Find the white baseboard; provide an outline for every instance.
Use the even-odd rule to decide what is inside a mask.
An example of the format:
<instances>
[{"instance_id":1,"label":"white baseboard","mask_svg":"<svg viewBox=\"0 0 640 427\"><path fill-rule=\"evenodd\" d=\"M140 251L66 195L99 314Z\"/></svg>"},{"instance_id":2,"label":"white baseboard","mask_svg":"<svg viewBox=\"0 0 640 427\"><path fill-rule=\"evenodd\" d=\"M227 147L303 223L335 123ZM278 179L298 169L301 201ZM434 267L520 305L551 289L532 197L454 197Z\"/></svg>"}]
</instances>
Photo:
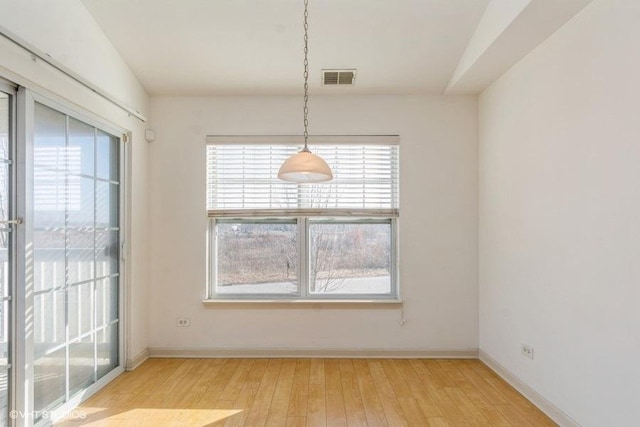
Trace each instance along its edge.
<instances>
[{"instance_id":1,"label":"white baseboard","mask_svg":"<svg viewBox=\"0 0 640 427\"><path fill-rule=\"evenodd\" d=\"M537 407L554 421L562 427L580 427L580 424L578 423L565 413L546 399L514 374L482 350L478 350L478 358L503 379L528 399L533 404Z\"/></svg>"},{"instance_id":2,"label":"white baseboard","mask_svg":"<svg viewBox=\"0 0 640 427\"><path fill-rule=\"evenodd\" d=\"M150 357L150 352L148 348L146 348L141 352L133 358L127 359L126 363L125 368L127 371L131 371L135 369Z\"/></svg>"},{"instance_id":3,"label":"white baseboard","mask_svg":"<svg viewBox=\"0 0 640 427\"><path fill-rule=\"evenodd\" d=\"M149 351L149 357L164 358L437 358L460 359L475 359L479 356L477 349L463 350L431 350L379 349L283 349L279 348L269 349L211 349L189 348L173 348L151 347Z\"/></svg>"}]
</instances>

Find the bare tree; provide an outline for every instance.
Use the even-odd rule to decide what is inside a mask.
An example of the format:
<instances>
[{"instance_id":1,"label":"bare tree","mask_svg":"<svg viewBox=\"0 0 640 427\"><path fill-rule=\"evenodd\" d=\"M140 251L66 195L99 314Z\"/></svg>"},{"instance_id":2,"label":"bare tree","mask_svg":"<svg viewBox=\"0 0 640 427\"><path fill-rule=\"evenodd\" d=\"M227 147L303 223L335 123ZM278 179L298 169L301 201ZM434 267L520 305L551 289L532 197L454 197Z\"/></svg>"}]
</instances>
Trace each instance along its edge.
<instances>
[{"instance_id":1,"label":"bare tree","mask_svg":"<svg viewBox=\"0 0 640 427\"><path fill-rule=\"evenodd\" d=\"M328 233L320 232L315 234L312 239L311 250L312 258L310 264L310 288L311 292L316 292L329 293L340 289L345 283L345 278L336 276L337 270L336 266L338 259L337 253L340 249L342 240L337 233Z\"/></svg>"}]
</instances>

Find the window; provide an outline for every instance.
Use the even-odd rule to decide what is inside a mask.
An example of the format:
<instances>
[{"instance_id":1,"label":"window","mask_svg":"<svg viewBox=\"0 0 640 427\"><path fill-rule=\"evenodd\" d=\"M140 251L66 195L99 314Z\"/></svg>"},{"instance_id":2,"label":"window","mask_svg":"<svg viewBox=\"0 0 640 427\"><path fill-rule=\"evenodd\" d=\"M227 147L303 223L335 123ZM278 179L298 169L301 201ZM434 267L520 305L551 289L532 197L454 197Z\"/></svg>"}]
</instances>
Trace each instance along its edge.
<instances>
[{"instance_id":1,"label":"window","mask_svg":"<svg viewBox=\"0 0 640 427\"><path fill-rule=\"evenodd\" d=\"M301 148L292 137L208 137L207 149L207 206L209 219L210 271L209 297L215 299L394 299L398 298L397 243L399 149L396 137L362 136L358 137L315 137L309 140L313 151L325 159L332 168L335 180L318 184L297 184L277 180L277 172L283 161Z\"/></svg>"}]
</instances>

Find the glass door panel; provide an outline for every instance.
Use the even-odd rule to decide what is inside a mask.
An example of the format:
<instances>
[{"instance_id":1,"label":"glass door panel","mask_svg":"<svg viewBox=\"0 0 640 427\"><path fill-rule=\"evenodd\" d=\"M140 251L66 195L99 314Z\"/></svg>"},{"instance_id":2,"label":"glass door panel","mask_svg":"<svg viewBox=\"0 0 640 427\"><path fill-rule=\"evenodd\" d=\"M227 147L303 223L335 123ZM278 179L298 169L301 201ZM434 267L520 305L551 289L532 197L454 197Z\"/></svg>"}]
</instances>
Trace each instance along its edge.
<instances>
[{"instance_id":1,"label":"glass door panel","mask_svg":"<svg viewBox=\"0 0 640 427\"><path fill-rule=\"evenodd\" d=\"M119 365L118 329L119 325L118 298L119 276L119 188L119 139L92 126L36 102L34 134L34 188L33 192L35 272L34 277L34 363L35 411L52 410L86 388Z\"/></svg>"},{"instance_id":2,"label":"glass door panel","mask_svg":"<svg viewBox=\"0 0 640 427\"><path fill-rule=\"evenodd\" d=\"M65 291L66 267L65 250L67 237L65 232L66 216L66 206L68 197L66 170L68 161L66 147L66 115L37 104L35 110L34 149L34 267L35 272L34 295L34 410L40 411L53 407L65 400L66 347Z\"/></svg>"}]
</instances>

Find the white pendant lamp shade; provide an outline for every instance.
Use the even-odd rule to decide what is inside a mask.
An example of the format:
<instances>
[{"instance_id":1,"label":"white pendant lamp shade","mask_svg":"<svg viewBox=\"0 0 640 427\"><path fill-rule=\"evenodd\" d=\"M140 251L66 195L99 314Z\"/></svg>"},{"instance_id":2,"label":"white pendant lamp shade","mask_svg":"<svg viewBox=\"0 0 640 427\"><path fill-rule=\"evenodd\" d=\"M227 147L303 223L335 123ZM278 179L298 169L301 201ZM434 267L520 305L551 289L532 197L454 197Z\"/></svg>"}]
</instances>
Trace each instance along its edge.
<instances>
[{"instance_id":1,"label":"white pendant lamp shade","mask_svg":"<svg viewBox=\"0 0 640 427\"><path fill-rule=\"evenodd\" d=\"M299 183L316 183L329 181L333 179L333 175L331 170L327 163L320 157L310 152L308 148L308 79L309 72L308 67L308 0L304 0L304 21L303 25L304 29L304 103L303 112L304 118L303 122L304 130L304 149L288 158L281 166L278 173L278 178L285 181Z\"/></svg>"},{"instance_id":2,"label":"white pendant lamp shade","mask_svg":"<svg viewBox=\"0 0 640 427\"><path fill-rule=\"evenodd\" d=\"M320 157L304 149L303 150L289 157L281 166L278 173L278 178L285 181L301 183L324 182L329 181L333 179L333 175L331 170L327 163Z\"/></svg>"}]
</instances>

